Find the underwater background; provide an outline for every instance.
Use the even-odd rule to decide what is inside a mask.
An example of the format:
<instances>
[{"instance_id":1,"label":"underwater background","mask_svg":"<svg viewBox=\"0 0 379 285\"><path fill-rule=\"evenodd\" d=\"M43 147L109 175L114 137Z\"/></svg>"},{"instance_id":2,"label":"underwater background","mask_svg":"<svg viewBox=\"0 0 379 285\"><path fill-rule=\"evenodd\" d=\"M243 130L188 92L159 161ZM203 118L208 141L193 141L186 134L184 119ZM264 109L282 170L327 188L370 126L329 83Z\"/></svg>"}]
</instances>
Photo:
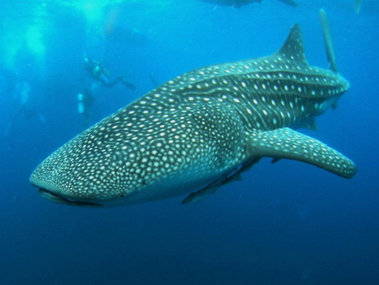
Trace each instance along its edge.
<instances>
[{"instance_id":1,"label":"underwater background","mask_svg":"<svg viewBox=\"0 0 379 285\"><path fill-rule=\"evenodd\" d=\"M379 93L379 3L375 0L363 0L360 14L354 13L354 0L298 0L296 8L274 0L265 0L238 8L195 0L129 0L121 1L81 0L19 1L3 0L0 4L0 183L1 187L0 212L0 284L92 284L177 284L335 284L379 284L379 188L378 183ZM339 72L351 82L351 88L340 101L338 108L317 118L318 131L300 130L337 149L355 162L359 169L355 177L349 181L307 164L286 160L274 164L267 158L242 175L243 180L226 185L199 203L181 206L182 197L144 204L104 209L72 207L54 203L41 197L29 181L30 174L44 158L84 129L129 103L171 78L196 68L219 63L269 55L280 48L293 24L301 23L307 58L311 66L328 67L318 12L323 7L329 16ZM84 61L85 56L100 62L114 78L121 76L137 87L133 90L117 83L112 89L95 83L85 69ZM92 97L87 115L79 111L78 94L84 90L91 90Z\"/></svg>"}]
</instances>

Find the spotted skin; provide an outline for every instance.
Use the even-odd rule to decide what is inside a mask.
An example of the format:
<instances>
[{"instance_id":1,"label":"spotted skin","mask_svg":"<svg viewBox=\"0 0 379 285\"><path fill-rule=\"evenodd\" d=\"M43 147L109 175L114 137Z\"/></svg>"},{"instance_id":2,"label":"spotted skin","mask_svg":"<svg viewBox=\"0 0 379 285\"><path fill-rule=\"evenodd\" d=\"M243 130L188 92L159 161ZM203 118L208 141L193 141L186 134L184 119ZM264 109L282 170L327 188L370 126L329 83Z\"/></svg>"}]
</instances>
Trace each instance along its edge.
<instances>
[{"instance_id":1,"label":"spotted skin","mask_svg":"<svg viewBox=\"0 0 379 285\"><path fill-rule=\"evenodd\" d=\"M355 164L340 153L321 142L311 137L299 133L289 128L283 128L270 131L263 131L257 130L252 133L251 140L249 146L249 151L251 156L268 156L276 158L283 158L301 161L315 165L343 177L348 178L352 177L356 173L356 168Z\"/></svg>"},{"instance_id":2,"label":"spotted skin","mask_svg":"<svg viewBox=\"0 0 379 285\"><path fill-rule=\"evenodd\" d=\"M80 134L44 160L31 175L30 182L40 188L41 195L53 201L71 205L112 206L152 201L180 195L199 189L215 189L229 181L239 167L246 171L253 160L257 162L261 157L288 158L310 163L344 177L352 177L356 170L354 163L336 151L317 141L287 128L300 122L321 114L333 105L348 88L350 84L337 73L309 66L305 58L299 26L295 24L281 50L271 56L205 67L186 73L171 80Z\"/></svg>"}]
</instances>

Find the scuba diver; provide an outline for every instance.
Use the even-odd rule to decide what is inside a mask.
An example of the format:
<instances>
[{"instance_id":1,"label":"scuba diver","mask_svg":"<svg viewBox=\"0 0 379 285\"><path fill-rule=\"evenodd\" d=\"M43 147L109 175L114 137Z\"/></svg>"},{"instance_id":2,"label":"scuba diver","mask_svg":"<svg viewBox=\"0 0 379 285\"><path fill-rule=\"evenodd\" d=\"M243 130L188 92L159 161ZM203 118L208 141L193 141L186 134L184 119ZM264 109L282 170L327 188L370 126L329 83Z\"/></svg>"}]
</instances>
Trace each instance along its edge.
<instances>
[{"instance_id":1,"label":"scuba diver","mask_svg":"<svg viewBox=\"0 0 379 285\"><path fill-rule=\"evenodd\" d=\"M135 85L131 83L126 81L123 76L119 76L112 80L110 75L108 71L98 62L87 57L86 56L84 60L85 62L85 69L94 80L109 88L111 88L120 82L133 91L136 87Z\"/></svg>"}]
</instances>

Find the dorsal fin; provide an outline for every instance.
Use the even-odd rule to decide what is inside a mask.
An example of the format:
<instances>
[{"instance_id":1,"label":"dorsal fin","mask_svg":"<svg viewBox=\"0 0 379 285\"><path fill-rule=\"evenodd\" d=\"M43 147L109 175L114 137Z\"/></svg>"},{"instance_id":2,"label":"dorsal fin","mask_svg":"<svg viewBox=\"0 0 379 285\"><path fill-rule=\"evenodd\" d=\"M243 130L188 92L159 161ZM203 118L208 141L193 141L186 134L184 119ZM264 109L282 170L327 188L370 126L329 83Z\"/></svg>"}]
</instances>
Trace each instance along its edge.
<instances>
[{"instance_id":1,"label":"dorsal fin","mask_svg":"<svg viewBox=\"0 0 379 285\"><path fill-rule=\"evenodd\" d=\"M304 52L303 41L301 33L300 25L299 24L295 24L291 29L289 34L285 42L281 48L276 54L276 55L281 56L286 58L290 61L292 61L301 66L304 65L308 66L308 65Z\"/></svg>"}]
</instances>

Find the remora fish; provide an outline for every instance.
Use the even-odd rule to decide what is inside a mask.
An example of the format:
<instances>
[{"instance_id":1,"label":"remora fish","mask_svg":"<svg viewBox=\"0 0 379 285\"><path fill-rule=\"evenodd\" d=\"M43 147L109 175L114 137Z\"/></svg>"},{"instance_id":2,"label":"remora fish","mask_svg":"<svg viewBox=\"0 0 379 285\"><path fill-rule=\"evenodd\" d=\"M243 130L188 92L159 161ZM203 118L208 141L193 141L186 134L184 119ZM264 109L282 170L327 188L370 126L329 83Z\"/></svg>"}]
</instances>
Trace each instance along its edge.
<instances>
[{"instance_id":1,"label":"remora fish","mask_svg":"<svg viewBox=\"0 0 379 285\"><path fill-rule=\"evenodd\" d=\"M299 25L295 25L281 49L273 55L247 60L209 66L185 73L169 81L75 137L44 160L32 174L30 180L33 185L38 187L41 195L56 202L73 205L108 206L131 204L163 199L195 191L182 203L190 203L200 200L208 194L215 192L217 188L236 179L263 157L272 157L274 162L282 158L302 161L319 167L343 177L350 178L356 173L356 167L353 162L335 150L316 140L288 128L321 114L331 107L349 87L349 83L335 71L309 66L304 55L303 44Z\"/></svg>"}]
</instances>

